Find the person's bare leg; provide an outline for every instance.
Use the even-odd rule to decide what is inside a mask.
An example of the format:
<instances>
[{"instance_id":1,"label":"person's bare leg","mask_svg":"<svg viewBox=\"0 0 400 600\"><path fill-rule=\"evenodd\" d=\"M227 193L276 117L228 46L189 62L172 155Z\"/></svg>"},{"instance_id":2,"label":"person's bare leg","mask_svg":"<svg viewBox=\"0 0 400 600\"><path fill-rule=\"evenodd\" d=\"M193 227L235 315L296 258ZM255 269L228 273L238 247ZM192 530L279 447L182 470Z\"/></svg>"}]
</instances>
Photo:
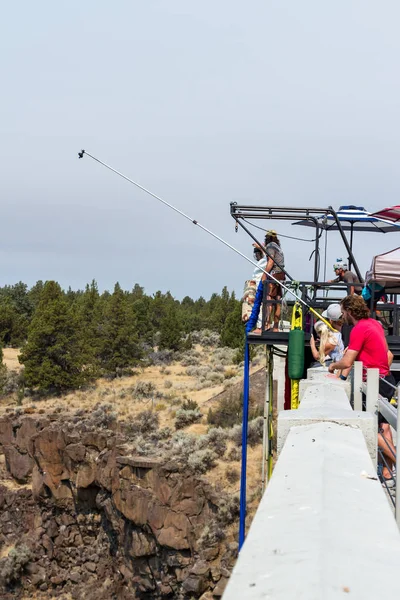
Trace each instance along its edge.
<instances>
[{"instance_id":1,"label":"person's bare leg","mask_svg":"<svg viewBox=\"0 0 400 600\"><path fill-rule=\"evenodd\" d=\"M266 331L270 329L270 325L272 309L273 305L270 302L270 301L275 299L270 296L267 296L266 316L265 327Z\"/></svg>"},{"instance_id":2,"label":"person's bare leg","mask_svg":"<svg viewBox=\"0 0 400 600\"><path fill-rule=\"evenodd\" d=\"M394 446L393 441L391 430L389 424L383 422L380 427L382 431L378 433L378 446L381 450L385 457L385 463L383 466L382 474L385 479L390 479L392 476L392 471L395 461L396 455L396 451Z\"/></svg>"},{"instance_id":3,"label":"person's bare leg","mask_svg":"<svg viewBox=\"0 0 400 600\"><path fill-rule=\"evenodd\" d=\"M281 303L280 305L281 298L276 296L275 300L279 302L275 305L274 316L274 320L273 331L279 332L279 323L281 315Z\"/></svg>"}]
</instances>

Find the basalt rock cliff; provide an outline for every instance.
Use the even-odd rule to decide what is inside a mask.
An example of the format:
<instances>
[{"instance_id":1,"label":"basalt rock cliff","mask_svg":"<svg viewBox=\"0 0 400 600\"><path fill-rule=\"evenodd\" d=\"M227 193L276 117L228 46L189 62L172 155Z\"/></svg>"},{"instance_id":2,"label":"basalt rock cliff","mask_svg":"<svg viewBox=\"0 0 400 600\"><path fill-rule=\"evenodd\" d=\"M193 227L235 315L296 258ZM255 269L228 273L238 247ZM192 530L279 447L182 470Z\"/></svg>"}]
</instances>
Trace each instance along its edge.
<instances>
[{"instance_id":1,"label":"basalt rock cliff","mask_svg":"<svg viewBox=\"0 0 400 600\"><path fill-rule=\"evenodd\" d=\"M219 516L223 494L183 465L171 460L134 455L119 431L69 422L56 415L24 415L0 417L0 450L4 455L5 468L4 481L0 485L0 595L2 599L21 598L67 598L91 600L134 599L213 599L221 596L236 557L237 545L225 539Z\"/></svg>"}]
</instances>

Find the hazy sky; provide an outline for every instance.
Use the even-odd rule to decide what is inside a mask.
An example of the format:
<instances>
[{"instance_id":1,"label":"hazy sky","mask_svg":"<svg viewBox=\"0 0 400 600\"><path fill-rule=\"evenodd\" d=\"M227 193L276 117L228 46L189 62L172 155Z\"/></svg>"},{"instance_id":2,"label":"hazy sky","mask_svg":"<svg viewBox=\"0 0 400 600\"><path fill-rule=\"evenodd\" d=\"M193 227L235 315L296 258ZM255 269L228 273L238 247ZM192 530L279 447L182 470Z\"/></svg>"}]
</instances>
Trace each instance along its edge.
<instances>
[{"instance_id":1,"label":"hazy sky","mask_svg":"<svg viewBox=\"0 0 400 600\"><path fill-rule=\"evenodd\" d=\"M399 106L400 4L397 0L336 0L330 3L319 0L196 0L40 1L7 2L2 9L0 114L2 124L0 140L2 220L0 285L50 279L77 288L96 277L101 289L110 289L117 280L128 290L137 281L149 292L169 289L175 297L208 295L226 285L240 294L243 284L253 267L190 223L87 158L78 161L77 152L83 147L183 210L251 256L251 242L244 232L236 234L229 210L231 200L249 204L315 206L361 204L371 211L400 202L399 160L400 148ZM357 236L355 245L361 269L364 273L373 255L400 245L400 233ZM287 270L297 279L312 277L311 244L284 240ZM279 232L313 238L313 230L269 221ZM329 239L329 275L335 258L345 255L334 232Z\"/></svg>"}]
</instances>

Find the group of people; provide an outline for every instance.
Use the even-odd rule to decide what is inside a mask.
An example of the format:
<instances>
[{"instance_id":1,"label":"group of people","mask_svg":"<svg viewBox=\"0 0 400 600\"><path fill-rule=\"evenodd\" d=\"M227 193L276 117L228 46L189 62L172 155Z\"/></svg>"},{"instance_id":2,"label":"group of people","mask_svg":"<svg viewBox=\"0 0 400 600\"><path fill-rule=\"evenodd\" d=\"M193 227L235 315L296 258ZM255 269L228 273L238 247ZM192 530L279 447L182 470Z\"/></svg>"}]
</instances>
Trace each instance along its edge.
<instances>
[{"instance_id":1,"label":"group of people","mask_svg":"<svg viewBox=\"0 0 400 600\"><path fill-rule=\"evenodd\" d=\"M327 366L330 373L336 373L341 379L346 380L356 360L362 361L364 370L364 379L368 368L379 368L379 394L390 401L393 397L396 384L395 378L389 370L394 356L389 349L383 328L380 322L371 318L369 309L361 296L354 294L345 297L340 304L333 304L321 315L336 330L332 333L323 321L317 321L314 327L320 339L318 350L314 337L311 337L311 348L314 359ZM382 475L386 486L392 487L394 483L392 473L396 454L390 426L384 417L379 412L378 421L379 425L378 438L378 445L384 457L382 468ZM345 324L351 327L348 344L344 344L341 334L341 329ZM365 410L366 399L363 395L363 406Z\"/></svg>"},{"instance_id":2,"label":"group of people","mask_svg":"<svg viewBox=\"0 0 400 600\"><path fill-rule=\"evenodd\" d=\"M328 367L329 371L341 379L346 380L356 360L361 361L365 370L369 368L378 368L380 377L379 384L379 393L390 401L393 397L396 383L390 371L393 356L388 347L383 327L380 322L370 317L370 311L362 295L363 287L356 275L349 270L346 261L338 259L334 266L336 278L328 283L345 282L348 286L348 295L339 303L332 304L321 314L322 319L315 323L314 328L320 343L311 335L310 345L313 357L317 363ZM267 305L265 320L265 329L278 330L281 313L282 288L279 282L285 280L285 264L284 255L276 231L270 230L266 233L264 245L254 244L254 257L257 263L252 280L247 282L254 293L260 281L265 281L268 276ZM393 486L392 470L396 454L390 427L383 416L379 414L378 445L384 457L382 475L388 488ZM252 301L245 307L244 301L243 321L248 321ZM262 333L262 317L260 316L254 333ZM365 410L365 396L363 400ZM272 275L273 279L266 274Z\"/></svg>"},{"instance_id":3,"label":"group of people","mask_svg":"<svg viewBox=\"0 0 400 600\"><path fill-rule=\"evenodd\" d=\"M281 313L282 288L279 282L285 280L285 263L284 254L276 230L268 230L265 236L264 245L253 243L253 253L257 265L253 273L252 279L247 282L243 299L244 305L242 317L243 321L247 321L250 315L254 298L259 282L268 280L266 317L265 322L265 330L278 331ZM348 269L347 263L341 259L337 259L334 268L336 278L327 283L335 283L343 282L348 284L348 291L350 295L361 294L362 287L356 275ZM262 330L262 318L260 314L257 322L257 326L252 333L259 334ZM268 277L267 272L273 277Z\"/></svg>"}]
</instances>

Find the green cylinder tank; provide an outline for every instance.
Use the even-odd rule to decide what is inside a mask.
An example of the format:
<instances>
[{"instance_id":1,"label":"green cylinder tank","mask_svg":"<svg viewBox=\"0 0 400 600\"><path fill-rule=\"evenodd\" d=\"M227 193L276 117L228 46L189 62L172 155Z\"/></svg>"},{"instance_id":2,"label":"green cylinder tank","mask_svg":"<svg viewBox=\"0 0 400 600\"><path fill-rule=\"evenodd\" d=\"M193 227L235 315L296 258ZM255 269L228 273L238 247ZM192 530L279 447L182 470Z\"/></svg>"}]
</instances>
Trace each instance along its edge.
<instances>
[{"instance_id":1,"label":"green cylinder tank","mask_svg":"<svg viewBox=\"0 0 400 600\"><path fill-rule=\"evenodd\" d=\"M288 353L288 378L297 380L303 378L304 366L305 344L303 329L294 329L289 332Z\"/></svg>"}]
</instances>

